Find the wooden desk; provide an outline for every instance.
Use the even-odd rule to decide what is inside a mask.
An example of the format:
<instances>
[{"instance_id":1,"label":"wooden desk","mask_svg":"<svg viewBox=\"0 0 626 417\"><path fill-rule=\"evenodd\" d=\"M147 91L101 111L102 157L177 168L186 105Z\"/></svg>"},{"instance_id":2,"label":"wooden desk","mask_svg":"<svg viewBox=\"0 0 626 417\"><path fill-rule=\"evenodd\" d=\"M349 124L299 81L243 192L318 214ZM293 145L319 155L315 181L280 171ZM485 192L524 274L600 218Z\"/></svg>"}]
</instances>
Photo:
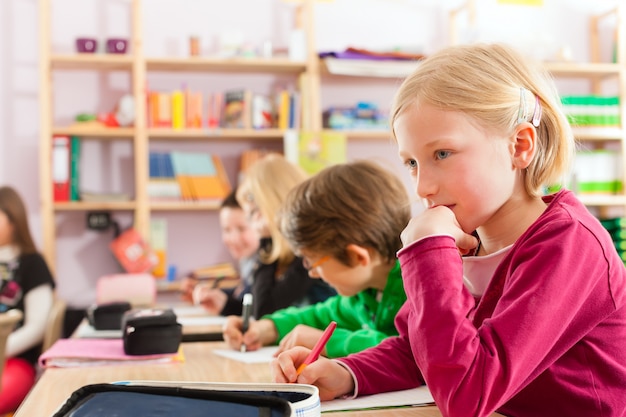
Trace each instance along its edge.
<instances>
[{"instance_id":1,"label":"wooden desk","mask_svg":"<svg viewBox=\"0 0 626 417\"><path fill-rule=\"evenodd\" d=\"M182 344L186 362L167 364L104 366L76 368L54 368L46 369L29 395L13 417L50 417L76 389L89 384L110 382L124 380L152 380L226 382L271 382L271 374L268 364L245 364L213 354L211 349L227 347L224 342L198 342ZM322 416L349 417L366 416L389 417L399 417L408 416L419 417L442 416L435 406L347 412L326 413Z\"/></svg>"}]
</instances>

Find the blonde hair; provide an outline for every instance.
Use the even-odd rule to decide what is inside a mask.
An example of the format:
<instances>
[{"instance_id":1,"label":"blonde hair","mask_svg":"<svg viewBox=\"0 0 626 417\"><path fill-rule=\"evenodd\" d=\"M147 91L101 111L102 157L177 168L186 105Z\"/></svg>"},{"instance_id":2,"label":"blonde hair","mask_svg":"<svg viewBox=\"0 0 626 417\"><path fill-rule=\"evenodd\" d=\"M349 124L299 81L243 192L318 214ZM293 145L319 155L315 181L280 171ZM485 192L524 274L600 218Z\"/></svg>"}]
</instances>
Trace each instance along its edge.
<instances>
[{"instance_id":1,"label":"blonde hair","mask_svg":"<svg viewBox=\"0 0 626 417\"><path fill-rule=\"evenodd\" d=\"M422 61L414 72L404 80L396 95L391 113L391 127L406 108L417 102L429 104L443 110L460 111L477 120L483 127L501 132L510 132L519 122L520 107L531 110L523 113L522 121L530 121L538 99L542 112L537 128L537 152L531 164L527 167L524 179L526 192L532 196L542 195L543 187L562 182L573 160L575 149L575 142L571 128L564 114L554 82L548 73L539 64L532 64L511 48L500 44L473 44L446 48Z\"/></svg>"},{"instance_id":2,"label":"blonde hair","mask_svg":"<svg viewBox=\"0 0 626 417\"><path fill-rule=\"evenodd\" d=\"M387 262L396 258L396 253L402 246L400 235L410 219L411 214L408 193L400 179L386 169L376 163L367 160L329 166L298 186L290 192L280 213L280 229L295 250L305 249L321 254L329 254L346 265L349 265L347 250L348 245L353 244L373 249Z\"/></svg>"},{"instance_id":3,"label":"blonde hair","mask_svg":"<svg viewBox=\"0 0 626 417\"><path fill-rule=\"evenodd\" d=\"M242 207L251 203L255 204L266 221L272 240L271 253L261 253L261 261L268 264L278 261L280 266L286 266L293 260L295 256L287 241L280 232L277 223L276 216L288 193L296 186L307 179L307 175L300 167L289 162L282 155L273 153L264 157L250 166L237 190L237 199Z\"/></svg>"}]
</instances>

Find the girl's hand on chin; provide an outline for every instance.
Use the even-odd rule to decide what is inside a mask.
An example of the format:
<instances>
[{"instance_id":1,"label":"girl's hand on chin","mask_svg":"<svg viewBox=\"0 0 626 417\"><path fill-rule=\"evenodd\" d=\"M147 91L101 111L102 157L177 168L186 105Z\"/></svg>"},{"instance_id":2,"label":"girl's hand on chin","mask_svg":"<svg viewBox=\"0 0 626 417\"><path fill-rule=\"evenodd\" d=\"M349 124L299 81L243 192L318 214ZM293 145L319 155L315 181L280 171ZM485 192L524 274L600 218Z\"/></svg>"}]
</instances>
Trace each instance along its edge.
<instances>
[{"instance_id":1,"label":"girl's hand on chin","mask_svg":"<svg viewBox=\"0 0 626 417\"><path fill-rule=\"evenodd\" d=\"M462 256L466 254L478 246L478 240L474 236L463 231L454 214L447 206L437 206L426 210L411 219L407 226L401 234L401 239L404 247L426 236L441 235L447 235L453 237Z\"/></svg>"}]
</instances>

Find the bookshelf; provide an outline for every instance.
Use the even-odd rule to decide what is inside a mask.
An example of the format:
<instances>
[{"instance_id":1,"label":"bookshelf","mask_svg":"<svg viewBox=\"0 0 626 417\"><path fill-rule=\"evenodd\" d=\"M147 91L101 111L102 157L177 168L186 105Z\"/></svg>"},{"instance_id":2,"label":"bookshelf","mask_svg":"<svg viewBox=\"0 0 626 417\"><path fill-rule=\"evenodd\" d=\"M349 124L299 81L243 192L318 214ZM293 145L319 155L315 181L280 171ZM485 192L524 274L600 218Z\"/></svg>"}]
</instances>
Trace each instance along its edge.
<instances>
[{"instance_id":1,"label":"bookshelf","mask_svg":"<svg viewBox=\"0 0 626 417\"><path fill-rule=\"evenodd\" d=\"M148 235L151 215L176 212L183 215L217 209L218 204L207 202L151 202L145 188L149 180L148 155L152 146L170 146L196 144L226 146L236 141L256 145L270 142L281 147L285 131L278 129L185 129L151 128L147 126L145 99L135 99L136 120L133 128L85 128L57 125L54 120L53 97L52 73L67 71L91 71L97 73L126 72L131 80L131 94L136 98L144 98L147 78L155 74L191 74L201 77L226 74L244 77L262 75L273 75L297 79L296 84L306 91L306 100L303 104L302 130L322 132L321 91L325 80L330 78L355 80L364 86L373 78L388 80L390 90L397 88L399 80L415 68L416 63L379 61L348 63L330 59L319 59L315 45L314 14L314 0L303 0L296 12L295 25L306 33L307 55L303 61L293 61L286 58L232 58L224 59L201 56L189 57L155 57L147 55L143 29L142 8L150 2L139 0L124 0L130 9L129 53L123 55L105 54L58 54L53 52L50 37L52 23L51 4L56 0L38 0L40 39L40 166L41 211L43 231L43 252L50 266L55 269L57 256L55 243L57 231L56 217L60 213L100 210L125 212L132 216L135 228L144 236ZM103 143L125 143L132 148L133 172L133 199L129 201L55 203L52 198L51 169L51 139L53 135L79 136L82 141L97 141ZM615 84L620 101L620 127L596 129L575 129L577 140L597 149L617 145L621 151L625 185L626 181L626 83L626 40L624 5L604 14L592 17L590 27L591 61L586 63L564 62L545 63L548 69L557 79L577 79L589 81L591 93L600 94ZM606 19L615 17L616 21L617 57L617 63L604 62L600 60L598 25ZM626 213L626 194L613 195L584 195L580 199L603 216L616 209ZM390 133L383 130L342 130L350 142L391 142ZM472 0L450 12L450 41L455 44L457 37L457 18L467 11L470 21L475 12Z\"/></svg>"},{"instance_id":2,"label":"bookshelf","mask_svg":"<svg viewBox=\"0 0 626 417\"><path fill-rule=\"evenodd\" d=\"M150 57L145 52L143 8L149 5L141 0L126 0L122 6L128 6L130 25L127 53L123 54L94 53L90 54L55 53L51 38L54 0L38 0L40 59L39 77L40 91L40 195L43 236L42 251L52 270L56 271L58 255L56 251L57 219L59 213L95 211L116 211L130 213L134 226L145 239L149 234L151 216L156 213L178 212L182 214L217 210L220 203L209 201L151 201L147 192L149 177L149 154L152 146L159 145L175 147L179 144L226 144L236 141L254 144L272 142L281 147L285 130L273 128L259 130L218 128L178 129L147 127L146 85L151 74L192 74L196 76L218 76L222 74L248 76L263 74L294 79L293 85L306 90L307 103L303 106L302 129L321 130L321 115L319 111L319 69L313 31L313 0L304 0L294 7L294 28L304 30L308 56L302 60L292 60L287 57L259 58L216 58L200 56L180 57ZM78 137L81 142L94 141L101 143L125 143L132 148L132 182L134 191L129 201L81 201L55 202L53 198L52 169L52 138L56 135ZM113 128L66 126L57 122L53 106L55 94L63 93L54 89L54 73L66 71L79 71L106 74L121 72L129 76L134 105L135 121L132 127Z\"/></svg>"}]
</instances>

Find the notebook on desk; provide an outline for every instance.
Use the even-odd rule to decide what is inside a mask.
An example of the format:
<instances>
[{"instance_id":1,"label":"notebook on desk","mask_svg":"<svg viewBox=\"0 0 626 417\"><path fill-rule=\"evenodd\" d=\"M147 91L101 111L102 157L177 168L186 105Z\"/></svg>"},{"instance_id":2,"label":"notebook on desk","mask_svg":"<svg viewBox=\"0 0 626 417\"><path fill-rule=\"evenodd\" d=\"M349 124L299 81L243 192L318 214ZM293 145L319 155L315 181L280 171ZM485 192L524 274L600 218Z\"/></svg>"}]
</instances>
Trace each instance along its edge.
<instances>
[{"instance_id":1,"label":"notebook on desk","mask_svg":"<svg viewBox=\"0 0 626 417\"><path fill-rule=\"evenodd\" d=\"M39 357L39 365L44 368L53 367L79 367L109 365L138 364L150 364L180 362L184 361L184 357L181 349L176 353L171 354L141 355L128 355L124 353L123 343L123 339L86 339L70 338L68 339L59 339L47 350Z\"/></svg>"}]
</instances>

